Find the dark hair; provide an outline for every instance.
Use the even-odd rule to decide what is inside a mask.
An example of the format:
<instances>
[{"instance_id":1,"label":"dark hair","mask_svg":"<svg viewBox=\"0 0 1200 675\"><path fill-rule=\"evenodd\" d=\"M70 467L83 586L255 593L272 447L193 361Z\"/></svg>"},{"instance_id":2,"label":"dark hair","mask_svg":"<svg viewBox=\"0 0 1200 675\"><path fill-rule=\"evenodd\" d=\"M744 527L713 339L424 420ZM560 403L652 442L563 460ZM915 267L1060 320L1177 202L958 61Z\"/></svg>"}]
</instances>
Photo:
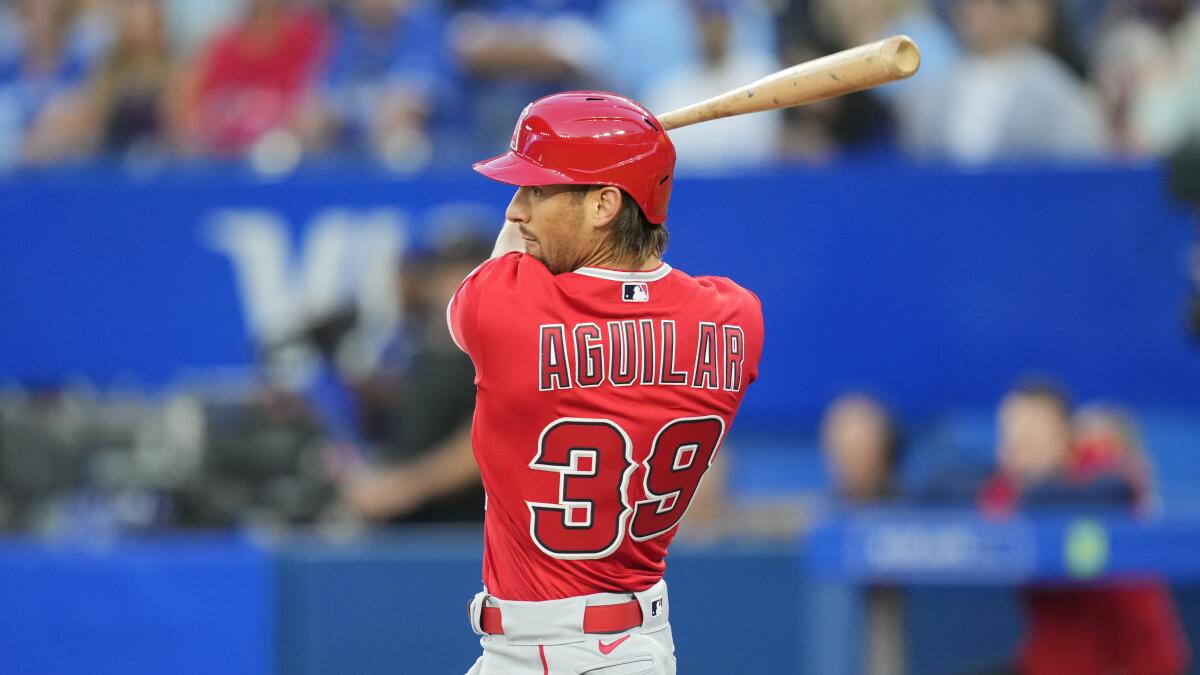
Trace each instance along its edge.
<instances>
[{"instance_id":1,"label":"dark hair","mask_svg":"<svg viewBox=\"0 0 1200 675\"><path fill-rule=\"evenodd\" d=\"M1064 419L1070 419L1073 407L1069 396L1063 386L1055 380L1045 376L1027 376L1018 381L1010 390L1008 396L1036 399L1051 404Z\"/></svg>"},{"instance_id":2,"label":"dark hair","mask_svg":"<svg viewBox=\"0 0 1200 675\"><path fill-rule=\"evenodd\" d=\"M655 224L650 222L639 205L625 190L621 189L622 203L619 211L612 221L612 239L617 260L643 260L662 256L668 244L669 234L664 224ZM582 200L587 191L606 187L602 185L575 186L574 192L576 200Z\"/></svg>"}]
</instances>

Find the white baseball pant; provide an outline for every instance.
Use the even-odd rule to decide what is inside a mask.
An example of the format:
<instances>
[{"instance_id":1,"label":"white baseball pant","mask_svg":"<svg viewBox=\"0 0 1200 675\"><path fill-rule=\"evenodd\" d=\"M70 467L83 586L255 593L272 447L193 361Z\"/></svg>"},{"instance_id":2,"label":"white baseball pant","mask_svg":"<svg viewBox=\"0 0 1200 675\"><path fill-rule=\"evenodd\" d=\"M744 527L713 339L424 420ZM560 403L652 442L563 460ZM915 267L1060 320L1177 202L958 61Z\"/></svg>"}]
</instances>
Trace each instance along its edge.
<instances>
[{"instance_id":1,"label":"white baseball pant","mask_svg":"<svg viewBox=\"0 0 1200 675\"><path fill-rule=\"evenodd\" d=\"M485 591L476 595L469 607L471 627L479 635L483 653L466 675L676 675L673 639L669 623L669 606L665 581L660 581L646 591L627 594L604 593L558 600L535 602L507 601L488 596ZM588 606L624 603L637 598L641 607L642 624L622 633L584 633L584 612ZM484 634L481 625L481 613L484 605L501 610L504 633L495 635Z\"/></svg>"}]
</instances>

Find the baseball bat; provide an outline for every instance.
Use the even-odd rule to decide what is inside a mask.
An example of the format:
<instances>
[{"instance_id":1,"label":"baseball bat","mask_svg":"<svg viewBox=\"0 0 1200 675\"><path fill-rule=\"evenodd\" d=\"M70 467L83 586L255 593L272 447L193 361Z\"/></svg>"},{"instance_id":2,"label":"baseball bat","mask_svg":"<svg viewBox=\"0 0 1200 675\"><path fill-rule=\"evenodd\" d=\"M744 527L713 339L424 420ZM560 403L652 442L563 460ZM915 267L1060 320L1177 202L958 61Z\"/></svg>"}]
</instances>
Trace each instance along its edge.
<instances>
[{"instance_id":1,"label":"baseball bat","mask_svg":"<svg viewBox=\"0 0 1200 675\"><path fill-rule=\"evenodd\" d=\"M797 106L866 89L912 76L920 66L920 50L911 38L901 35L845 50L784 69L746 85L698 103L656 116L664 128L669 130L716 119L755 112Z\"/></svg>"}]
</instances>

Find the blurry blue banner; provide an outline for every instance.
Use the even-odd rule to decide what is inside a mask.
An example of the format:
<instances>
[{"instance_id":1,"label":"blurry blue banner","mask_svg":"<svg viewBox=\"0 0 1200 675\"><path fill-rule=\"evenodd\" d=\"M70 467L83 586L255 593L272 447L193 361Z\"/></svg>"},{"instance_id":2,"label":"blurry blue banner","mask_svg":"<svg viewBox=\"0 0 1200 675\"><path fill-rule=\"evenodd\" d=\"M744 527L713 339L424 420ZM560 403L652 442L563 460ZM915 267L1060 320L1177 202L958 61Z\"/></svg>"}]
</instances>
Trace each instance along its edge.
<instances>
[{"instance_id":1,"label":"blurry blue banner","mask_svg":"<svg viewBox=\"0 0 1200 675\"><path fill-rule=\"evenodd\" d=\"M1107 396L1145 404L1200 407L1200 350L1188 343L1181 325L1188 289L1186 258L1191 232L1188 212L1164 196L1163 176L1153 170L1003 171L972 173L890 166L679 179L668 222L673 235L668 262L691 273L730 276L763 299L768 328L762 378L746 398L745 415L759 420L810 415L842 387L869 386L907 409L924 410L951 405L989 405L1018 374L1035 369L1058 374L1082 397ZM8 180L0 188L0 379L53 382L75 375L161 386L192 369L249 366L260 342L284 339L307 319L349 302L359 307L359 317L385 332L396 321L390 277L395 256L424 239L436 224L466 213L498 227L510 190L470 174L406 181L352 173L302 175L275 183L234 175L176 175L143 182L125 175L89 174Z\"/></svg>"},{"instance_id":2,"label":"blurry blue banner","mask_svg":"<svg viewBox=\"0 0 1200 675\"><path fill-rule=\"evenodd\" d=\"M1004 585L1030 583L1158 578L1193 584L1200 580L1200 524L1193 518L1139 520L1109 513L1044 514L1035 520L1027 517L984 518L972 513L882 510L830 521L815 529L803 542L803 557L808 573L841 579L857 584L884 583L944 585Z\"/></svg>"}]
</instances>

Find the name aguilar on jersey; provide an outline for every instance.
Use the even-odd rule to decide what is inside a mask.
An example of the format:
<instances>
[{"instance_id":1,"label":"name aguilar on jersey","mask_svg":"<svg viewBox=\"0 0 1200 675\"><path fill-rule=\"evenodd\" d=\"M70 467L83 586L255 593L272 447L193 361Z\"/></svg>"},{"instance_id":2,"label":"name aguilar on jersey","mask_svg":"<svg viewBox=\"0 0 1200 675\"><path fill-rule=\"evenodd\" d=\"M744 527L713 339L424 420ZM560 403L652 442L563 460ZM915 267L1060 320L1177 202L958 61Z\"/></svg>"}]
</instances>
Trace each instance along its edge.
<instances>
[{"instance_id":1,"label":"name aguilar on jersey","mask_svg":"<svg viewBox=\"0 0 1200 675\"><path fill-rule=\"evenodd\" d=\"M740 326L699 321L694 355L678 353L676 324L674 320L631 319L609 322L604 326L590 322L577 324L569 328L563 324L542 324L540 330L539 389L543 391L581 387L652 385L687 386L734 392L740 391L743 384L744 332Z\"/></svg>"}]
</instances>

